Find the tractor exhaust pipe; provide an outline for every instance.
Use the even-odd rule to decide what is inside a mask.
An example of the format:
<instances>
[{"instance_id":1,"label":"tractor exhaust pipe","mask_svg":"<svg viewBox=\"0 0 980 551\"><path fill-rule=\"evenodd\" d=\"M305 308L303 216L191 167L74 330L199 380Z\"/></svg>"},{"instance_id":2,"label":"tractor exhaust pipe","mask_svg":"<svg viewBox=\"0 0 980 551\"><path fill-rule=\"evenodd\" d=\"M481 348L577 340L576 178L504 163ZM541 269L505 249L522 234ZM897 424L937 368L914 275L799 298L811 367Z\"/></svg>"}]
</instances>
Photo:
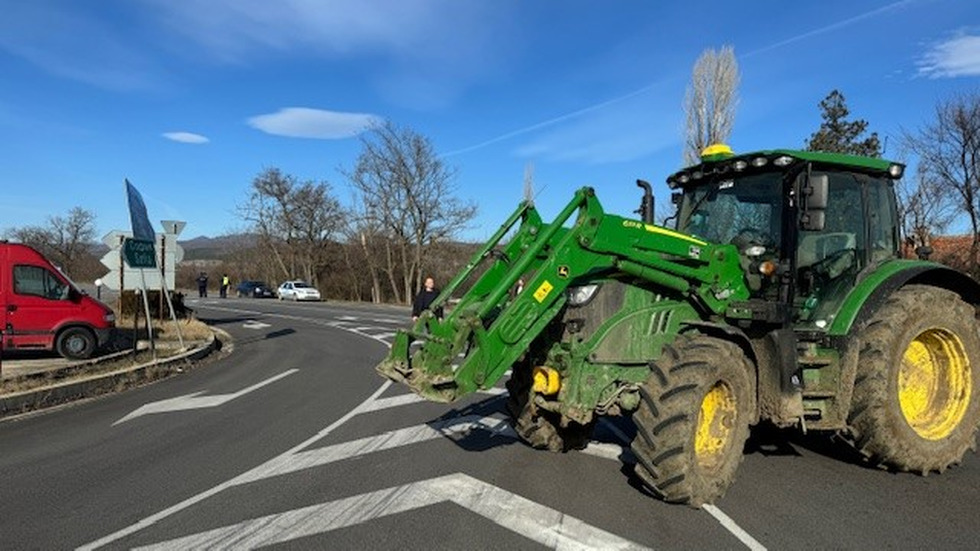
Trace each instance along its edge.
<instances>
[{"instance_id":1,"label":"tractor exhaust pipe","mask_svg":"<svg viewBox=\"0 0 980 551\"><path fill-rule=\"evenodd\" d=\"M640 215L641 220L645 223L650 224L654 224L654 214L655 208L654 197L650 183L641 179L637 179L636 182L637 186L643 189L644 193L639 209L634 211Z\"/></svg>"}]
</instances>

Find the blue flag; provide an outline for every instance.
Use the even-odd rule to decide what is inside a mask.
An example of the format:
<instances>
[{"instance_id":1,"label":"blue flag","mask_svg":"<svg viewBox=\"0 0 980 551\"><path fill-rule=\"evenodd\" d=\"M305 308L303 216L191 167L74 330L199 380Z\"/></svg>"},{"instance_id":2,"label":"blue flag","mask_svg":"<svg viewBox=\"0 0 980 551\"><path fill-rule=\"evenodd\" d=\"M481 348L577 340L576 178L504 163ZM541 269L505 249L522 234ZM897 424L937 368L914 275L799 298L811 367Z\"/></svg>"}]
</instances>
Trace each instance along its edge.
<instances>
[{"instance_id":1,"label":"blue flag","mask_svg":"<svg viewBox=\"0 0 980 551\"><path fill-rule=\"evenodd\" d=\"M133 235L135 239L155 243L155 233L152 226L149 221L145 204L138 190L126 179L125 181Z\"/></svg>"}]
</instances>

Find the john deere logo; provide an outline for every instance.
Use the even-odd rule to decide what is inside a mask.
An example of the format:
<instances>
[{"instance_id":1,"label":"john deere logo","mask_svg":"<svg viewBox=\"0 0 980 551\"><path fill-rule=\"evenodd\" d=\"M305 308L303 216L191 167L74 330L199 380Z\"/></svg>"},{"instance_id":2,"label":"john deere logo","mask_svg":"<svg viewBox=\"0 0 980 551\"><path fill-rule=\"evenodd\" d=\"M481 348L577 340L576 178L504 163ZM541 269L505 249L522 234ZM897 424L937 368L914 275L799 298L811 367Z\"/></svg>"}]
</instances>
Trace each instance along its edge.
<instances>
[{"instance_id":1,"label":"john deere logo","mask_svg":"<svg viewBox=\"0 0 980 551\"><path fill-rule=\"evenodd\" d=\"M569 276L570 270L568 266L566 265L562 265L558 267L557 272L558 276L563 279L567 278Z\"/></svg>"}]
</instances>

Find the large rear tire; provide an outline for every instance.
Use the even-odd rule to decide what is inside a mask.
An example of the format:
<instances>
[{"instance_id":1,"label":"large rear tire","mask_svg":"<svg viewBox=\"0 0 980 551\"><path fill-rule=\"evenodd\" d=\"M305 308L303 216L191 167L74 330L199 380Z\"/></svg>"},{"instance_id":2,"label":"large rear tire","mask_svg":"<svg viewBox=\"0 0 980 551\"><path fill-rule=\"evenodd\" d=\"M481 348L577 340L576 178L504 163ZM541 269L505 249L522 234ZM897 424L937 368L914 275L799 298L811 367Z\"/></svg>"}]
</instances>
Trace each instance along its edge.
<instances>
[{"instance_id":1,"label":"large rear tire","mask_svg":"<svg viewBox=\"0 0 980 551\"><path fill-rule=\"evenodd\" d=\"M848 421L854 446L871 465L924 474L945 469L960 462L968 449L975 448L975 437L980 417L980 341L973 308L952 291L923 285L909 285L894 292L865 326L858 333L861 345L859 364Z\"/></svg>"},{"instance_id":2,"label":"large rear tire","mask_svg":"<svg viewBox=\"0 0 980 551\"><path fill-rule=\"evenodd\" d=\"M506 384L509 394L507 407L512 419L513 427L521 439L533 448L544 449L554 452L561 452L583 448L589 443L595 422L584 425L570 421L565 427L561 426L561 416L556 413L540 409L534 402L535 393L532 388L533 380L532 367L526 362L520 362L513 366L511 377Z\"/></svg>"},{"instance_id":3,"label":"large rear tire","mask_svg":"<svg viewBox=\"0 0 980 551\"><path fill-rule=\"evenodd\" d=\"M672 346L666 346L662 357L651 365L651 374L641 389L640 404L633 417L638 431L631 446L637 461L635 472L650 491L665 501L699 507L722 496L734 480L736 471L743 458L743 450L753 415L752 364L737 345L720 339L699 335L680 335Z\"/></svg>"}]
</instances>

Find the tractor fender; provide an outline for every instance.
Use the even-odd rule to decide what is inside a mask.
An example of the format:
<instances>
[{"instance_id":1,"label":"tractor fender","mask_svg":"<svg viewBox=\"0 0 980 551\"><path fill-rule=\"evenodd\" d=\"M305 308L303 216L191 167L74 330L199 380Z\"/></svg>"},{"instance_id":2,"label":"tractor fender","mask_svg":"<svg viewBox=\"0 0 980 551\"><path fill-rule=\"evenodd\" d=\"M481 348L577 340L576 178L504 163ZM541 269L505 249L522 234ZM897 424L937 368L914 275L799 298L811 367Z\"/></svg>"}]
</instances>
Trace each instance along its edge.
<instances>
[{"instance_id":1,"label":"tractor fender","mask_svg":"<svg viewBox=\"0 0 980 551\"><path fill-rule=\"evenodd\" d=\"M933 262L912 260L895 260L883 264L860 280L846 297L828 331L829 336L845 336L871 318L893 292L906 285L913 284L927 285L949 290L957 293L968 303L976 306L980 304L980 284L968 276L950 267Z\"/></svg>"}]
</instances>

